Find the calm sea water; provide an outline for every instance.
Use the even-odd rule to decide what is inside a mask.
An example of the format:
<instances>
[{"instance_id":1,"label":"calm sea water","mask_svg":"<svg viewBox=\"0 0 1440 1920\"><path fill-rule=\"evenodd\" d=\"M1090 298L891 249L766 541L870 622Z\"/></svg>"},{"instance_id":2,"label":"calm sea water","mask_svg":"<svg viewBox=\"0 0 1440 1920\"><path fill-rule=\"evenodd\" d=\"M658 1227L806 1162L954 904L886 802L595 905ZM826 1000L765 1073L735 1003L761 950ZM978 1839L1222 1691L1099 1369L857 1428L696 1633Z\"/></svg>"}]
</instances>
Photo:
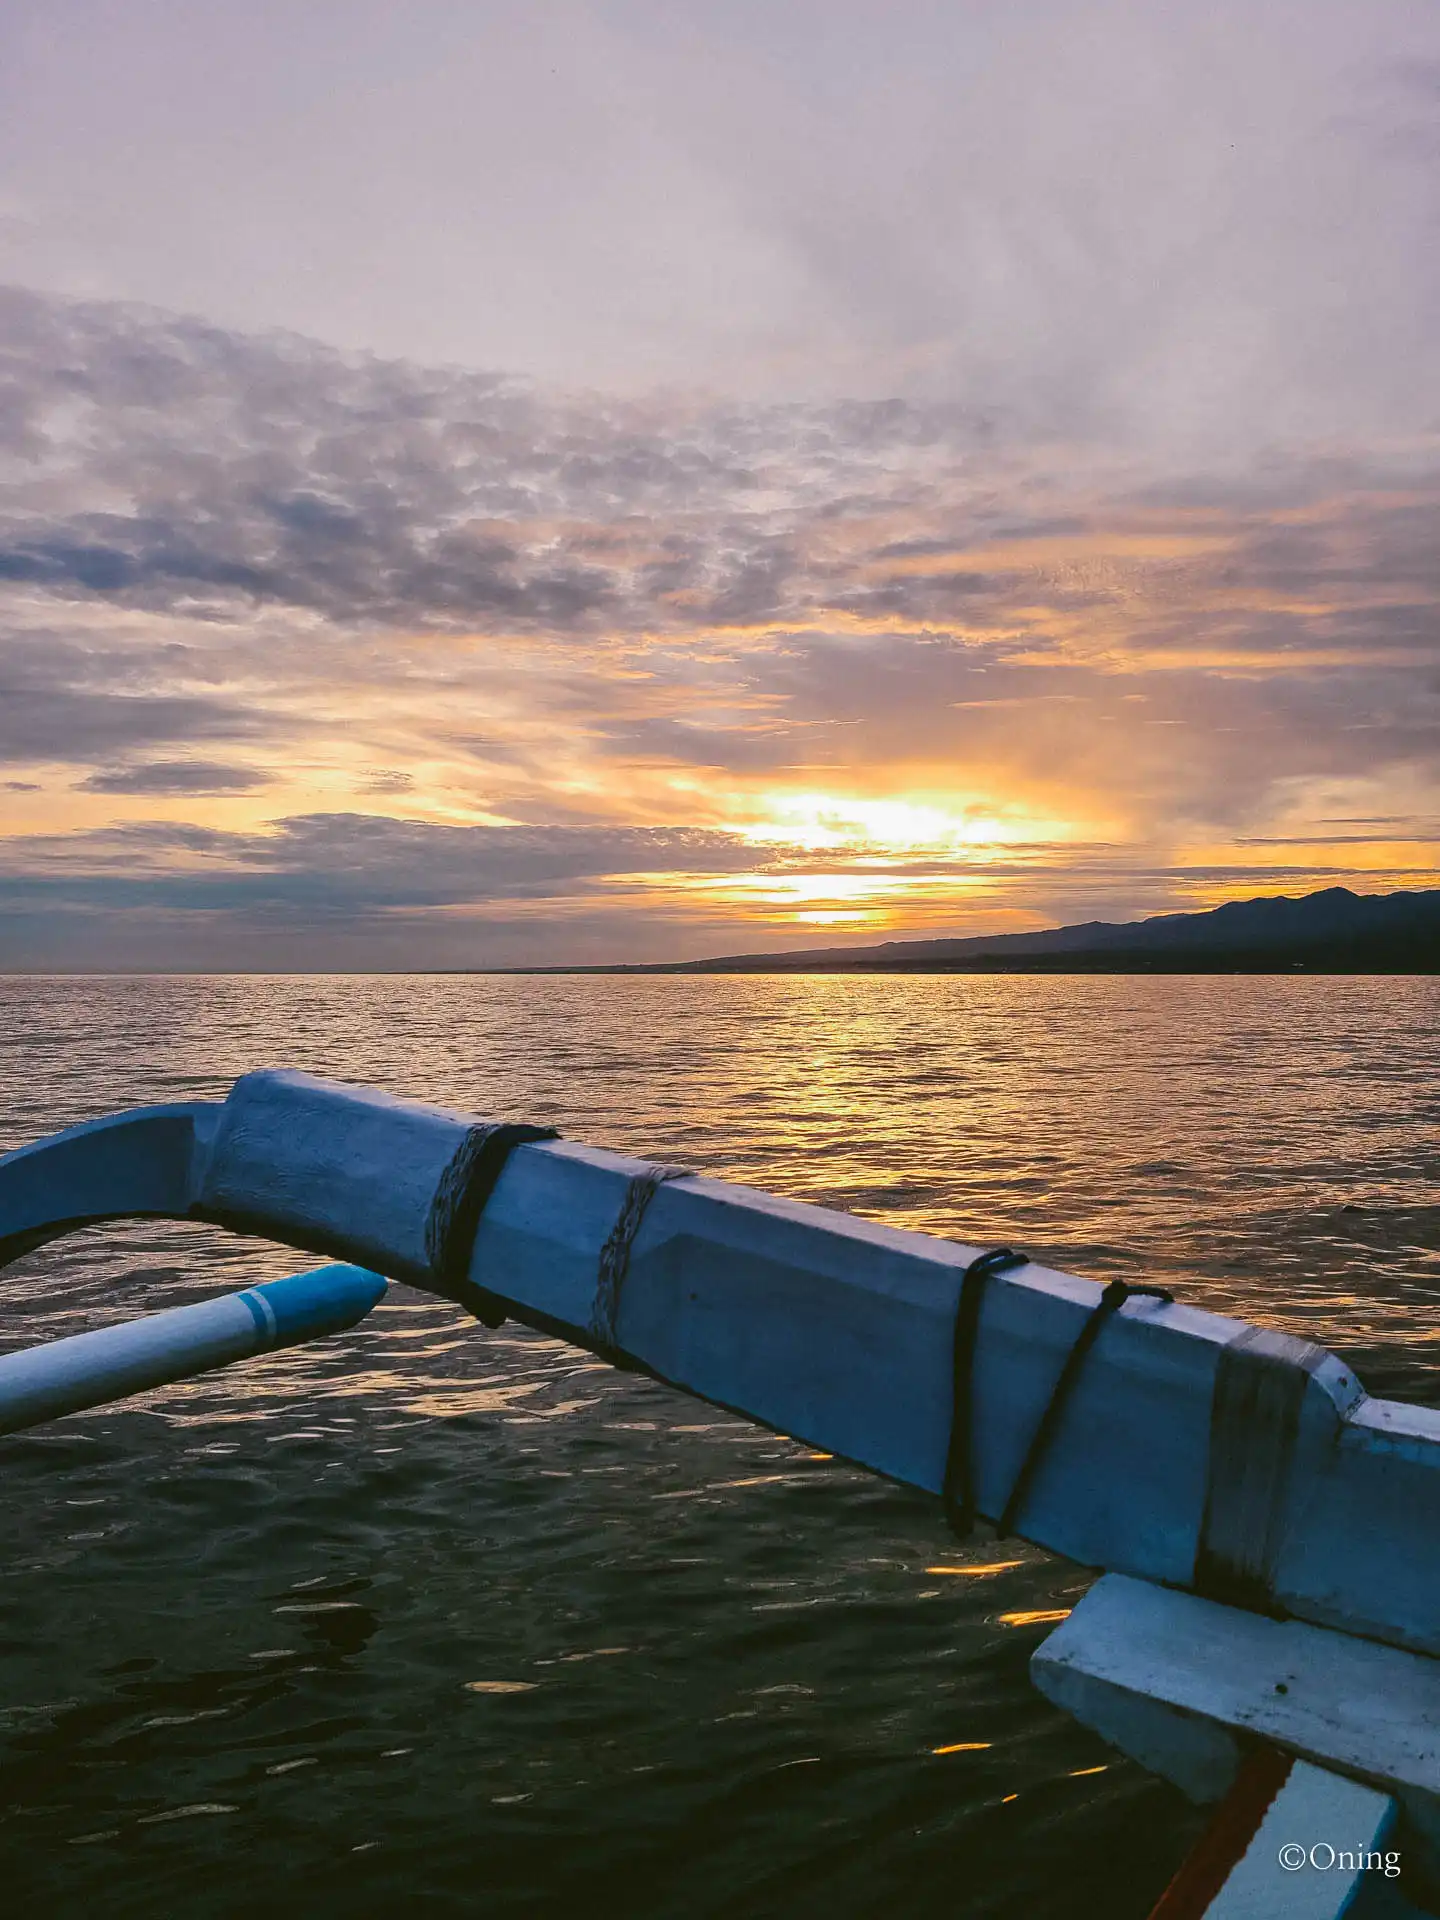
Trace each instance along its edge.
<instances>
[{"instance_id":1,"label":"calm sea water","mask_svg":"<svg viewBox=\"0 0 1440 1920\"><path fill-rule=\"evenodd\" d=\"M1088 1576L1027 1547L950 1543L934 1505L523 1329L489 1333L450 1307L398 1286L370 1321L347 1335L1 1442L0 1880L12 1913L184 1920L296 1910L311 1920L594 1912L651 1920L741 1916L1141 1916L1200 1824L1185 1804L1030 1693L1026 1659ZM1013 1245L1092 1276L1159 1277L1182 1298L1300 1332L1343 1352L1373 1391L1440 1402L1440 1201L1434 1063L1440 984L1421 979L1069 978L352 978L0 979L0 1150L125 1104L218 1095L256 1065L292 1065L489 1115L556 1122L567 1134L947 1236ZM0 1280L0 1346L19 1346L296 1270L304 1258L201 1228L141 1224L95 1230L26 1258ZM966 1577L927 1573L935 1564L999 1569Z\"/></svg>"}]
</instances>

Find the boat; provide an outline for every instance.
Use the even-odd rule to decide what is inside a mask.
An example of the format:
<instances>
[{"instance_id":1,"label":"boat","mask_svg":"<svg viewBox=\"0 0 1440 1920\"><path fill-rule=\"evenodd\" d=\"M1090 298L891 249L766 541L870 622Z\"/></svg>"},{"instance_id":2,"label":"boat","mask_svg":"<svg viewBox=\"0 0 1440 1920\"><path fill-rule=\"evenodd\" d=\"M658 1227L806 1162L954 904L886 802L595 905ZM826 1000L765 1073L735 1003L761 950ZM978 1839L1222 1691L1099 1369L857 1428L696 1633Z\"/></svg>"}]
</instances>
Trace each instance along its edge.
<instances>
[{"instance_id":1,"label":"boat","mask_svg":"<svg viewBox=\"0 0 1440 1920\"><path fill-rule=\"evenodd\" d=\"M1159 1287L1088 1281L1003 1248L962 1245L559 1138L552 1128L486 1120L289 1070L244 1075L223 1101L154 1105L94 1120L0 1157L0 1267L70 1231L131 1216L207 1222L326 1258L316 1271L0 1358L0 1433L358 1323L396 1280L457 1302L490 1327L510 1317L936 1498L957 1534L988 1526L1097 1571L1095 1583L1033 1656L1032 1680L1046 1697L1215 1816L1155 1910L1155 1920L1440 1913L1440 1412L1369 1397L1344 1361L1305 1340L1189 1307Z\"/></svg>"}]
</instances>

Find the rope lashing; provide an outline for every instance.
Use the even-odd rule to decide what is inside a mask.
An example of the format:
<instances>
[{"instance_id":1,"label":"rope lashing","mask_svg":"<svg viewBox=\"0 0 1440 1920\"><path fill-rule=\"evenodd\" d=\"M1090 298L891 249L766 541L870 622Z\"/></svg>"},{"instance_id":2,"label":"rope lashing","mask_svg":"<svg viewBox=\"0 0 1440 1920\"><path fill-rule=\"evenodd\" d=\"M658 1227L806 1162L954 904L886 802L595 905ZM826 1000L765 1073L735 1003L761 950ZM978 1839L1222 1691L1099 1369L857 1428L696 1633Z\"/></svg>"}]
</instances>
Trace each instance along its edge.
<instances>
[{"instance_id":1,"label":"rope lashing","mask_svg":"<svg viewBox=\"0 0 1440 1920\"><path fill-rule=\"evenodd\" d=\"M618 1320L621 1295L629 1267L633 1245L646 1212L660 1185L691 1176L691 1169L675 1166L653 1165L629 1179L619 1213L601 1251L589 1329L601 1352L613 1356L618 1350Z\"/></svg>"},{"instance_id":2,"label":"rope lashing","mask_svg":"<svg viewBox=\"0 0 1440 1920\"><path fill-rule=\"evenodd\" d=\"M468 1129L439 1179L426 1222L425 1249L436 1291L466 1307L488 1327L498 1327L507 1316L508 1306L498 1295L470 1280L469 1269L482 1212L512 1151L519 1145L559 1138L556 1128L522 1123L479 1123Z\"/></svg>"},{"instance_id":3,"label":"rope lashing","mask_svg":"<svg viewBox=\"0 0 1440 1920\"><path fill-rule=\"evenodd\" d=\"M953 1349L954 1407L943 1489L945 1516L953 1531L962 1539L972 1530L976 1516L973 1447L974 1409L974 1372L981 1301L987 1280L993 1275L1028 1262L1027 1257L1003 1248L979 1256L964 1271L956 1314ZM1108 1283L1067 1354L995 1524L998 1537L1011 1536L1038 1471L1053 1442L1086 1358L1106 1324L1131 1297L1151 1297L1167 1305L1174 1297L1163 1288L1115 1280Z\"/></svg>"}]
</instances>

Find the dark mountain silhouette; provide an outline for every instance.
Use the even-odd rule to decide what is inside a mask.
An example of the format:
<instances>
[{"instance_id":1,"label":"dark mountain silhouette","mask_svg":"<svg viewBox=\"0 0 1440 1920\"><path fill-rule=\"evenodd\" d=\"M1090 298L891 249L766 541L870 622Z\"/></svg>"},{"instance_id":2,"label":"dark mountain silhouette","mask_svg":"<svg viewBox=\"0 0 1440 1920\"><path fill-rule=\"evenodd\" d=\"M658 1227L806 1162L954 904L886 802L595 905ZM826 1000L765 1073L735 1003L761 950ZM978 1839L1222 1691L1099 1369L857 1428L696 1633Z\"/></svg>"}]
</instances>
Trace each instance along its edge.
<instances>
[{"instance_id":1,"label":"dark mountain silhouette","mask_svg":"<svg viewBox=\"0 0 1440 1920\"><path fill-rule=\"evenodd\" d=\"M1132 923L1089 922L1031 933L887 942L875 946L742 954L683 962L574 970L599 972L944 971L1229 971L1440 972L1440 890L1367 895L1336 887L1298 898L1268 897L1228 903L1210 911L1159 916Z\"/></svg>"}]
</instances>

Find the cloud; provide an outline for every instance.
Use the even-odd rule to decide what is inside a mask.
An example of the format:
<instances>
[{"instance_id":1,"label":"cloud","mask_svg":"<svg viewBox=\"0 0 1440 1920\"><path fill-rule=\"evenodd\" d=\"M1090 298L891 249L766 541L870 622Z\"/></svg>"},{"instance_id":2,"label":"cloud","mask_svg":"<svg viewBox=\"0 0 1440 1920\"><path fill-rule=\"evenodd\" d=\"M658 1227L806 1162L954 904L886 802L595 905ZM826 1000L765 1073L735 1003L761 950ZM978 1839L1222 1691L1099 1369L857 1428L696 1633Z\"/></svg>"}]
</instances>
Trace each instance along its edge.
<instances>
[{"instance_id":1,"label":"cloud","mask_svg":"<svg viewBox=\"0 0 1440 1920\"><path fill-rule=\"evenodd\" d=\"M846 490L894 491L893 459L927 453L942 463L976 440L975 422L948 409L893 405L703 410L678 419L641 408L550 401L496 378L338 354L301 340L240 338L144 311L61 302L11 290L0 295L0 323L13 341L0 373L1 444L32 473L37 503L0 519L0 581L60 601L103 602L152 611L287 609L352 626L568 633L639 624L743 626L807 606L812 595L785 534L786 517Z\"/></svg>"},{"instance_id":2,"label":"cloud","mask_svg":"<svg viewBox=\"0 0 1440 1920\"><path fill-rule=\"evenodd\" d=\"M162 822L144 822L55 837L31 836L0 840L0 892L17 898L42 892L83 903L128 902L202 908L279 910L309 917L402 908L472 906L510 899L552 898L599 880L666 874L720 875L753 869L773 856L735 834L688 828L483 827L447 825L382 816L341 814L283 818L264 831L244 833Z\"/></svg>"},{"instance_id":3,"label":"cloud","mask_svg":"<svg viewBox=\"0 0 1440 1920\"><path fill-rule=\"evenodd\" d=\"M0 762L24 764L46 761L85 762L95 757L161 743L235 739L253 736L261 728L258 720L225 703L194 696L118 695L78 689L28 687L6 682L0 672Z\"/></svg>"},{"instance_id":4,"label":"cloud","mask_svg":"<svg viewBox=\"0 0 1440 1920\"><path fill-rule=\"evenodd\" d=\"M174 742L250 740L268 731L274 722L248 701L204 687L204 670L181 649L156 648L148 639L137 640L101 612L101 626L59 631L46 616L54 609L13 602L7 611L0 595L0 764L105 762L129 751Z\"/></svg>"},{"instance_id":5,"label":"cloud","mask_svg":"<svg viewBox=\"0 0 1440 1920\"><path fill-rule=\"evenodd\" d=\"M270 783L271 776L252 768L205 761L145 762L139 765L97 771L78 784L81 791L112 794L204 796L246 792Z\"/></svg>"},{"instance_id":6,"label":"cloud","mask_svg":"<svg viewBox=\"0 0 1440 1920\"><path fill-rule=\"evenodd\" d=\"M539 11L419 0L401 17L377 0L312 0L313 33L298 36L275 8L111 11L51 0L48 29L11 35L6 102L15 278L135 294L253 328L283 325L420 359L525 366L572 389L684 382L778 397L905 394L1025 411L1052 442L1098 432L1256 450L1291 435L1407 430L1435 383L1435 11L1418 0L1365 9L1348 0L1211 0L1206 6L912 0L900 17L869 0L798 0L783 9L735 0L556 0ZM387 272L375 273L375 235L386 235Z\"/></svg>"}]
</instances>

